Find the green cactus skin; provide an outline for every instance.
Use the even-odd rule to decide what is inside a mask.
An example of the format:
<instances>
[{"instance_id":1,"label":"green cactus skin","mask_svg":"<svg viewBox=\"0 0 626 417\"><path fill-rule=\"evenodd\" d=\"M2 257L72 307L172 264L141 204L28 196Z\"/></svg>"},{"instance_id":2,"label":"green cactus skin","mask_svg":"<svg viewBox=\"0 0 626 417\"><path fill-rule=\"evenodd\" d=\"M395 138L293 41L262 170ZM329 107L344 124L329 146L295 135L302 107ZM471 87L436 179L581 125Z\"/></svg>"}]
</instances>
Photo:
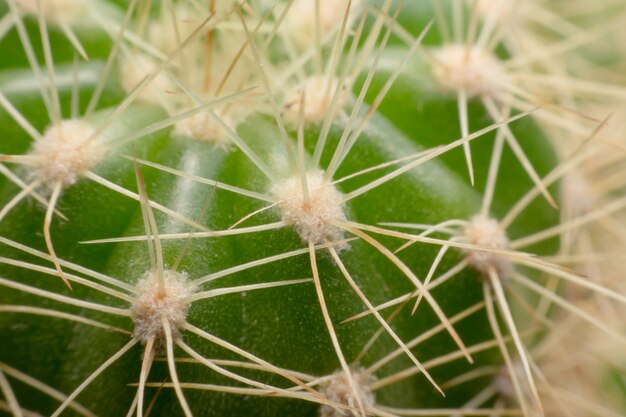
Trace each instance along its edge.
<instances>
[{"instance_id":1,"label":"green cactus skin","mask_svg":"<svg viewBox=\"0 0 626 417\"><path fill-rule=\"evenodd\" d=\"M188 321L242 348L281 367L322 375L334 372L339 366L324 326L313 285L303 284L291 287L262 290L244 295L227 295L195 303L191 307ZM65 191L59 207L71 222L57 222L52 232L59 257L122 279L132 284L151 267L144 243L86 246L76 242L106 237L143 234L139 204L85 180ZM16 335L2 346L2 357L12 357L11 366L46 371L37 377L68 392L99 364L123 345L127 337L73 323L3 314L3 326L8 332L19 317L21 335L38 334L40 351L22 350L23 336ZM355 200L346 210L350 220L370 224L389 219L408 222L417 217L433 225L447 218L468 218L477 210L477 193L446 167L435 161ZM183 249L185 253L179 269L196 278L240 264L302 248L300 236L288 229L234 237L194 240L189 247L179 242L164 244L165 263L170 266ZM218 151L211 145L172 139L166 133L134 144L135 155L178 169L196 165L194 174L252 189L264 189L268 187L239 151ZM169 207L187 207L178 212L195 219L209 203L203 223L221 231L248 213L261 207L257 202L206 186L196 184L145 168L145 179L151 198ZM410 290L410 284L389 261L363 242L354 242L340 257L375 305ZM126 385L137 381L142 349L135 347L126 357L100 378L81 397L81 403L96 413L116 415L126 412L135 392ZM420 149L388 122L377 117L343 166L340 176L418 151ZM315 405L299 402L255 398L242 401L236 395L189 393L189 400L194 412L229 413L233 415L274 415L283 411L289 415L315 414ZM327 254L319 253L319 267L331 314L337 322L358 313L364 309ZM230 286L311 277L310 264L306 255L229 276L221 285ZM1 235L45 252L40 237L43 212L36 204L26 203L7 218ZM447 294L440 306L449 317L482 300L478 276L468 271L435 293ZM441 406L443 400L423 377L417 377L376 396L381 400L399 398L405 406ZM123 308L128 306L92 290L77 288L70 294L59 279L3 266L3 276L20 276L41 288ZM354 357L379 325L371 318L337 328L346 357ZM408 311L395 321L395 327L406 339L437 325L439 321L425 304L411 317ZM268 120L257 119L241 127L241 133L251 145L276 149L278 132ZM133 188L134 172L132 161L116 158L104 163L99 173L114 182ZM425 275L435 254L433 248L413 247L402 258L420 277ZM457 327L466 344L490 338L483 317L475 317ZM439 337L423 347L425 359L456 350L449 337ZM214 375L197 365L179 368L180 380L214 382ZM224 352L189 335L186 342L197 346L198 352L209 358L229 358ZM2 292L2 303L31 304L33 296L10 290ZM156 410L165 415L177 412L179 407L167 392ZM187 231L188 227L172 225L171 219L159 218L160 233ZM126 329L133 329L129 319L111 320L109 314L89 316ZM370 353L372 360L395 348L392 340L384 340ZM469 365L457 362L453 369L436 370L442 381ZM274 211L257 219L258 225L280 220ZM367 178L345 183L346 192L368 182ZM167 373L157 365L151 380L161 380ZM457 254L442 264L442 271L459 259ZM409 365L405 360L391 368L397 371ZM135 114L154 113L148 109L132 109ZM8 185L4 192L9 197L17 192ZM18 251L11 258L30 259ZM481 360L496 361L491 353ZM458 393L459 402L470 393Z\"/></svg>"},{"instance_id":2,"label":"green cactus skin","mask_svg":"<svg viewBox=\"0 0 626 417\"><path fill-rule=\"evenodd\" d=\"M342 370L316 292L311 254L293 225L265 231L202 238L191 235L192 226L85 178L63 189L56 207L68 220L54 216L51 233L57 258L115 278L133 287L153 266L146 241L90 244L92 240L146 235L147 210L153 212L158 234L190 234L189 238L161 241L164 269L174 268L192 280L258 260L299 250L297 255L240 271L200 286L195 292L283 281L285 286L238 291L191 302L185 322L282 369L323 377ZM11 312L0 312L0 362L68 395L102 364L130 343L135 326L131 319L39 297L14 286L10 282L130 312L131 302L73 282L71 292L57 275L53 264L18 248L14 242L48 255L42 232L46 209L31 198L26 198L0 222L0 277L5 283L0 291L0 306L29 305L78 315L124 330L126 334L57 318ZM177 176L149 165L154 164L270 196L277 185L289 178L289 157L274 117L254 112L236 127L237 133L271 170L272 182L239 147L216 145L179 137L168 127L116 148L107 148L107 154L92 170L98 175L134 193L146 192L149 199L173 210L181 216L214 231L224 231L249 214L270 203ZM450 219L470 220L480 211L497 127L471 142L476 183L470 186L463 151L460 146L347 202L341 209L349 222L377 227L386 222L436 225ZM369 168L453 142L461 137L455 97L437 90L427 64L417 55L411 58L332 179L336 180ZM382 325L371 315L346 323L341 322L367 310L331 255L334 250L369 301L377 306L416 289L403 271L362 236L332 227L345 242L313 242L322 291L344 356L356 374L399 347L385 332L357 363L352 362ZM400 339L406 343L442 323L432 308L435 302L448 319L482 302L485 275L468 267L434 290L411 315L412 299L390 323ZM320 405L313 401L281 398L277 395L247 395L186 388L182 391L193 415L233 417L318 416ZM135 398L146 345L138 340L78 396L77 402L99 416L126 416ZM375 403L397 408L460 408L492 381L489 376L448 389L444 398L421 372L375 391ZM50 123L34 78L30 89L14 90L16 80L31 76L15 30L0 41L0 92L41 133ZM421 363L457 352L458 359L428 371L439 384L481 366L502 367L504 362L495 344L476 352L470 365L445 328L411 351ZM144 401L152 416L184 416L166 360L165 340L161 337L156 360L149 371ZM504 150L491 215L498 220L534 186L510 150ZM528 116L510 125L539 176L544 176L559 164L546 133ZM506 231L511 239L559 225L560 212L538 197ZM162 109L144 104L132 104L106 131L120 139L167 117ZM251 388L198 363L182 360L191 357L176 346L176 372L180 382ZM409 50L395 38L385 50L365 99L370 106ZM7 111L0 111L0 155L28 154L32 142ZM173 327L174 335L206 359L252 362L185 329ZM494 336L483 308L453 326L466 347L490 341ZM394 255L423 282L438 253L438 245L416 244ZM79 75L102 71L112 41L96 29L84 39L91 62L78 64ZM11 386L22 407L42 415L52 415L61 402L23 384ZM105 85L101 102L89 121L95 125L106 119L125 95L116 77ZM50 27L57 74L72 75L73 49L59 30ZM307 166L308 173L327 169L348 120L338 115L334 120L318 167ZM433 9L410 2L397 20L417 35L429 21L423 17ZM242 376L280 388L294 387L294 382L276 373L224 366ZM394 165L341 182L336 188L343 197L394 170ZM403 354L374 373L368 384L414 366L407 355ZM488 114L476 100L469 103L471 132L493 126ZM248 228L282 221L279 207L263 211L236 227ZM322 124L309 123L304 128L303 155L310 161ZM436 277L464 260L464 251L453 247L438 265ZM8 203L21 189L0 175L0 207ZM557 253L558 237L524 249L539 256ZM88 77L80 85L81 115L96 85ZM406 240L366 232L392 252ZM69 117L71 84L59 87L64 117ZM23 178L34 175L27 168L2 162ZM367 66L352 88L356 98L366 77ZM26 18L27 31L36 39L37 22ZM298 128L288 131L292 147L298 149ZM425 43L437 44L439 35L428 33ZM25 264L45 266L46 274L29 269ZM110 13L120 19L124 12L109 4ZM63 273L84 276L64 264ZM437 232L430 237L446 239L450 236ZM551 195L559 195L556 184L549 188ZM69 408L62 415L81 415ZM34 46L43 63L40 44ZM49 199L50 189L38 189ZM386 319L393 309L381 310ZM344 415L360 415L354 408Z\"/></svg>"}]
</instances>

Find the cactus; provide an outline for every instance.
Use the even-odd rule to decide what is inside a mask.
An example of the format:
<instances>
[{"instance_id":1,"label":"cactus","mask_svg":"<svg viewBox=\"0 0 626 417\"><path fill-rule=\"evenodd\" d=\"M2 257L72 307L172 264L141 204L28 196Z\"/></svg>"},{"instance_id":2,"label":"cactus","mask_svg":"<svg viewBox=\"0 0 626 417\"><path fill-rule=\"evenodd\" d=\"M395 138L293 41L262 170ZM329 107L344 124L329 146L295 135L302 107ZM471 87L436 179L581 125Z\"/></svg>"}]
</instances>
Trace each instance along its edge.
<instances>
[{"instance_id":1,"label":"cactus","mask_svg":"<svg viewBox=\"0 0 626 417\"><path fill-rule=\"evenodd\" d=\"M0 415L15 416L466 416L624 416L624 291L619 252L624 246L624 133L615 112L626 98L618 76L624 47L618 40L626 12L620 3L603 0L593 7L582 1L553 1L235 0L4 0L0 5L0 248Z\"/></svg>"}]
</instances>

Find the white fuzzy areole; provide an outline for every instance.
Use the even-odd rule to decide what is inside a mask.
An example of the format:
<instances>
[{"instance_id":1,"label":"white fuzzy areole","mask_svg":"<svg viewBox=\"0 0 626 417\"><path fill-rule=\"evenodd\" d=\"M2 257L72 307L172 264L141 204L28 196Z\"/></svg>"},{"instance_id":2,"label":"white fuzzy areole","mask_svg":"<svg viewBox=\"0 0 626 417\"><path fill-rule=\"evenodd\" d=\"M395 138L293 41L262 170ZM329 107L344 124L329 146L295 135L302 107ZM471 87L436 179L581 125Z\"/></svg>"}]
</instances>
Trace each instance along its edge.
<instances>
[{"instance_id":1,"label":"white fuzzy areole","mask_svg":"<svg viewBox=\"0 0 626 417\"><path fill-rule=\"evenodd\" d=\"M494 375L492 383L498 393L498 395L508 403L515 403L516 393L509 371L506 367L501 367L495 375Z\"/></svg>"},{"instance_id":2,"label":"white fuzzy areole","mask_svg":"<svg viewBox=\"0 0 626 417\"><path fill-rule=\"evenodd\" d=\"M307 173L308 199L304 199L301 177L293 177L275 185L271 190L273 195L281 201L278 205L281 212L283 220L289 224L293 225L303 241L318 244L341 240L343 236L342 231L333 222L347 221L343 208L343 195L332 185L323 183L323 176L321 172ZM344 248L348 245L340 245L339 248Z\"/></svg>"},{"instance_id":3,"label":"white fuzzy areole","mask_svg":"<svg viewBox=\"0 0 626 417\"><path fill-rule=\"evenodd\" d=\"M41 0L41 4L43 11L43 15L47 22L55 24L60 24L64 23L69 24L77 23L81 21L89 11L86 0ZM39 15L38 0L14 0L17 7L20 12L27 15L35 16Z\"/></svg>"},{"instance_id":4,"label":"white fuzzy areole","mask_svg":"<svg viewBox=\"0 0 626 417\"><path fill-rule=\"evenodd\" d=\"M483 49L476 46L469 47L459 44L451 44L433 50L432 54L434 58L433 71L434 78L443 89L453 92L465 91L469 97L484 95L497 96L508 82L508 76L500 62L494 55Z\"/></svg>"},{"instance_id":5,"label":"white fuzzy areole","mask_svg":"<svg viewBox=\"0 0 626 417\"><path fill-rule=\"evenodd\" d=\"M186 299L195 292L195 286L189 281L187 273L165 270L163 275L164 289L161 293L157 273L149 270L136 284L136 299L131 308L132 317L135 327L132 335L144 344L152 338L161 342L165 336L162 321L164 317L169 324L175 337L179 336L178 328L185 322L188 312L189 304Z\"/></svg>"},{"instance_id":6,"label":"white fuzzy areole","mask_svg":"<svg viewBox=\"0 0 626 417\"><path fill-rule=\"evenodd\" d=\"M104 148L97 138L91 138L96 131L91 125L84 121L76 119L67 119L49 127L42 138L34 143L30 155L36 157L38 161L34 168L35 174L43 183L52 185L58 183L68 186L74 183L101 160L104 155Z\"/></svg>"},{"instance_id":7,"label":"white fuzzy areole","mask_svg":"<svg viewBox=\"0 0 626 417\"><path fill-rule=\"evenodd\" d=\"M225 146L231 143L230 139L222 127L216 123L210 115L205 112L201 112L176 123L174 130L174 135L189 138L199 141L212 143L216 145ZM231 120L227 117L218 114L227 125L231 125Z\"/></svg>"},{"instance_id":8,"label":"white fuzzy areole","mask_svg":"<svg viewBox=\"0 0 626 417\"><path fill-rule=\"evenodd\" d=\"M326 386L323 392L326 398L333 402L358 409L359 403L344 371L338 371L333 376ZM375 396L367 383L360 380L359 374L355 372L354 377L356 385L356 390L360 399L361 406L366 409L375 406ZM319 409L319 417L357 417L360 413L342 409L337 409L327 405L321 405Z\"/></svg>"},{"instance_id":9,"label":"white fuzzy areole","mask_svg":"<svg viewBox=\"0 0 626 417\"><path fill-rule=\"evenodd\" d=\"M503 250L509 248L509 240L505 233L500 227L498 222L494 219L476 215L466 227L463 232L462 238L463 242L482 247L492 249ZM510 262L498 254L473 250L465 250L469 264L477 270L483 273L487 273L490 268L494 268L499 272L505 272L511 268Z\"/></svg>"},{"instance_id":10,"label":"white fuzzy areole","mask_svg":"<svg viewBox=\"0 0 626 417\"><path fill-rule=\"evenodd\" d=\"M331 106L334 96L338 94L337 103L338 109L344 108L349 98L349 92L345 85L339 85L339 80L335 78L330 78L323 76L313 76L306 79L300 84L286 93L284 106L285 112L285 120L290 124L296 126L299 120L301 111L300 105L303 104L303 117L305 122L312 123L322 122L327 116Z\"/></svg>"},{"instance_id":11,"label":"white fuzzy areole","mask_svg":"<svg viewBox=\"0 0 626 417\"><path fill-rule=\"evenodd\" d=\"M583 215L591 211L597 204L597 196L593 194L591 183L582 174L571 171L563 178L562 185L562 191L563 199L566 204L566 207L570 210L569 214L573 217Z\"/></svg>"},{"instance_id":12,"label":"white fuzzy areole","mask_svg":"<svg viewBox=\"0 0 626 417\"><path fill-rule=\"evenodd\" d=\"M498 396L510 407L519 407L519 398L509 370L506 366L502 366L493 377L492 383L497 392ZM526 380L525 373L521 364L517 362L513 362L513 370L518 381L522 381ZM527 384L522 383L520 387L521 393L525 398L526 402L531 403L534 401L533 396ZM538 412L531 414L534 417L538 417L542 414Z\"/></svg>"},{"instance_id":13,"label":"white fuzzy areole","mask_svg":"<svg viewBox=\"0 0 626 417\"><path fill-rule=\"evenodd\" d=\"M126 93L131 93L144 79L158 69L159 65L152 59L144 55L139 54L123 60L120 66L120 79L121 85ZM142 87L142 89L137 96L138 101L150 104L159 105L162 101L166 92L174 90L174 85L162 70L159 74L146 85Z\"/></svg>"},{"instance_id":14,"label":"white fuzzy areole","mask_svg":"<svg viewBox=\"0 0 626 417\"><path fill-rule=\"evenodd\" d=\"M292 5L285 19L283 26L286 36L299 47L304 48L313 46L315 44L316 32L316 0L295 0ZM319 21L322 38L334 29L338 30L341 26L348 3L348 0L319 0ZM350 14L352 15L359 5L360 0L352 0Z\"/></svg>"}]
</instances>

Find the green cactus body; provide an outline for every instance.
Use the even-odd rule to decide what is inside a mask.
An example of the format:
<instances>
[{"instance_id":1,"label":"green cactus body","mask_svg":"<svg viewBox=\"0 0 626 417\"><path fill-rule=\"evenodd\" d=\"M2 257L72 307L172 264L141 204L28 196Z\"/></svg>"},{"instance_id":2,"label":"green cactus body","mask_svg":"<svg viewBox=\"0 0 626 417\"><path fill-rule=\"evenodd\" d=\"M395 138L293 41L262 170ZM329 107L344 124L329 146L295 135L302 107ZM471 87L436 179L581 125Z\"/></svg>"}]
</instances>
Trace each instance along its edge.
<instances>
[{"instance_id":1,"label":"green cactus body","mask_svg":"<svg viewBox=\"0 0 626 417\"><path fill-rule=\"evenodd\" d=\"M366 35L377 28L377 12L360 22L360 14L335 23L349 25L348 37L366 28L362 39L344 39L334 79L300 88L293 100L287 84L316 80L314 66L330 68L338 35L329 28L330 40L316 39L323 51L286 80L266 79L303 53L302 39L267 41L262 15L279 20L280 11L252 2L241 9L227 1L212 3L193 28L183 26L182 32L194 29L213 12L231 26L240 25L232 39L243 44L240 64L231 73L243 72L240 85L216 88L214 79L202 91L193 89L196 76L183 52L165 51L144 74L159 86L158 74L167 72L169 90L143 95L118 114L128 89L124 63L140 63L138 48L124 47L96 107L88 104L103 72L117 32L106 25L87 36L83 45L92 62L72 64L75 48L52 22L50 27L62 120L81 119L82 136L96 132L93 141L77 145L77 157L50 164L39 148L54 136L48 109L23 56L17 31L9 31L0 46L10 59L0 58L1 130L0 155L36 155L32 159L1 157L0 206L7 207L21 192L24 196L0 221L0 374L19 381L18 370L66 396L59 397L24 381L11 385L12 404L4 384L0 415L15 415L22 408L42 415L153 416L313 416L404 415L401 410L462 409L511 364L494 332L492 289L511 355L518 357L517 333L523 331L529 350L543 339L536 328L524 325L525 310L511 308L520 326L512 329L499 290L518 263L528 276L543 282L546 269L535 268L526 252L512 253L509 242L558 225L562 214L539 194L503 231L496 224L528 193L539 186L511 149L503 149L496 187L488 184L493 154L505 125L515 137L539 178L547 175L559 165L550 140L535 119L502 113L497 121L476 97L469 97L468 118L471 132L486 131L467 137L460 128L456 95L442 90L426 60L394 37L371 72L377 48L350 63L350 51L368 47ZM380 38L399 22L417 35L427 24L431 6L407 5L395 22L393 1L379 3L389 22L382 24ZM234 55L227 33L212 29L199 40L216 54ZM325 87L337 94L337 107L323 100L318 114L298 108ZM558 233L519 249L540 256L558 252ZM131 26L139 40L151 32L140 23L151 2L140 1ZM103 22L122 22L124 11L111 4L97 6ZM198 131L196 123L182 130L178 122L203 123L208 119L212 142L185 137ZM444 384L476 369L489 369L473 383ZM529 409L536 406L524 375L515 395L526 395ZM464 147L471 146L475 185L470 185ZM25 33L38 37L37 21L26 17ZM539 301L537 295L528 290L519 293L529 306ZM29 136L28 123L43 137L34 143ZM46 49L35 43L35 53L43 63ZM421 234L426 228L452 221L449 226ZM559 195L555 179L544 193ZM8 169L25 182L20 185L5 174ZM428 33L425 43L438 44L438 35ZM370 12L363 1L354 3L355 10ZM377 96L398 75L381 102ZM158 21L166 14L153 11L148 19ZM493 201L486 207L484 194L493 191ZM348 140L349 152L337 153ZM328 133L323 149L317 140ZM76 176L57 168L74 168ZM427 280L437 284L421 291Z\"/></svg>"},{"instance_id":2,"label":"green cactus body","mask_svg":"<svg viewBox=\"0 0 626 417\"><path fill-rule=\"evenodd\" d=\"M314 287L310 282L287 287L260 290L192 302L187 321L280 367L323 376L340 368L322 319ZM58 223L52 230L58 257L99 270L133 285L151 268L145 242L110 245L83 245L80 241L116 236L142 235L143 224L138 203L84 180L65 191L58 208L72 221ZM417 218L433 225L447 218L469 218L477 208L477 194L443 164L432 161L428 165L364 195L344 207L348 220L371 225L387 219L409 222ZM21 337L11 338L19 344L5 343L3 355L14 357L16 368L40 359L52 365L41 379L70 390L98 364L116 351L128 337L73 323L51 323L36 316L22 332L42 334L41 353L20 350ZM179 269L195 279L245 263L305 248L301 238L289 226L280 230L234 236L163 242L165 265L173 265L182 253ZM188 173L191 165L195 175L255 190L271 190L271 186L242 153L182 139L172 140L167 134L142 140L126 152ZM225 230L245 215L264 206L261 202L143 167L150 198L216 230ZM357 240L339 252L343 262L375 305L411 290L411 282L371 246ZM339 173L340 177L421 150L382 118L373 122ZM135 390L115 387L121 378L124 386L137 380L142 349L138 346L94 384L82 397L82 404L98 404L93 412L122 414L131 404ZM190 393L189 401L197 413L220 410L238 415L274 415L283 409L294 415L316 407L305 403L289 404L271 399L241 401L236 395ZM318 263L331 316L337 321L349 318L365 309L328 254L320 250ZM307 251L297 256L225 277L215 288L312 277ZM8 216L3 236L46 252L39 239L43 213L36 204L29 204ZM451 294L441 306L449 317L480 301L479 277L468 271L437 291ZM36 287L126 309L129 303L78 286L72 293L65 290L61 280L3 266L5 276L26 274ZM379 325L372 317L337 327L346 357L355 357ZM443 400L423 377L415 377L389 393L382 392L377 398L393 398L400 388L407 406L434 405ZM256 149L280 150L277 131L269 121L259 117L241 127L241 135ZM412 316L407 312L395 321L395 327L409 338L440 323L426 303ZM97 172L112 181L130 188L134 178L133 162L118 157L111 164L106 160ZM425 275L435 254L434 248L414 248L401 257L420 277ZM210 371L197 365L182 365L179 374L182 381L216 383ZM458 327L465 342L485 340L488 329L477 324L477 317ZM184 338L190 344L195 342L199 353L208 358L236 359L214 346L191 335ZM440 336L434 346L424 347L425 355L434 357L456 350L450 337ZM190 228L157 215L159 233L186 233ZM382 339L368 355L370 361L394 349L394 341ZM281 214L271 210L250 221L245 227L278 222ZM94 315L102 321L132 331L132 322L127 318L114 318L105 313ZM27 303L34 296L3 290L4 303ZM341 185L344 194L370 182L369 178L358 178ZM163 413L174 412L179 408L169 393L163 395ZM79 236L61 238L67 228L77 227ZM10 329L17 315L6 315L5 326ZM154 111L134 108L133 121L140 114ZM458 254L445 261L442 270L458 259ZM33 259L16 250L15 259ZM7 185L6 196L14 195L17 189ZM408 365L405 360L394 366L397 371ZM268 380L278 384L285 379L276 376ZM379 218L381 212L389 213L390 218ZM202 285L203 292L214 285Z\"/></svg>"}]
</instances>

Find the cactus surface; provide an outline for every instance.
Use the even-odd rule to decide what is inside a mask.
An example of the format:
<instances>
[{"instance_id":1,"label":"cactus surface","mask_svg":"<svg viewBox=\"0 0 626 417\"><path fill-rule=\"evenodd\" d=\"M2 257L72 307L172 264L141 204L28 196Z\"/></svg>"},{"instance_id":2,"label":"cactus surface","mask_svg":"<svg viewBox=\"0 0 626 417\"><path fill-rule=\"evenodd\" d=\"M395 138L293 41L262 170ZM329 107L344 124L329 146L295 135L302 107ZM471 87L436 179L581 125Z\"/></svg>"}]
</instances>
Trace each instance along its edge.
<instances>
[{"instance_id":1,"label":"cactus surface","mask_svg":"<svg viewBox=\"0 0 626 417\"><path fill-rule=\"evenodd\" d=\"M626 9L619 1L603 0L592 6L583 1L447 0L118 0L1 0L0 7L0 330L0 416L295 416L626 416L625 287L623 277L626 133L620 113L626 101L623 76L626 45L619 35L626 21Z\"/></svg>"}]
</instances>

